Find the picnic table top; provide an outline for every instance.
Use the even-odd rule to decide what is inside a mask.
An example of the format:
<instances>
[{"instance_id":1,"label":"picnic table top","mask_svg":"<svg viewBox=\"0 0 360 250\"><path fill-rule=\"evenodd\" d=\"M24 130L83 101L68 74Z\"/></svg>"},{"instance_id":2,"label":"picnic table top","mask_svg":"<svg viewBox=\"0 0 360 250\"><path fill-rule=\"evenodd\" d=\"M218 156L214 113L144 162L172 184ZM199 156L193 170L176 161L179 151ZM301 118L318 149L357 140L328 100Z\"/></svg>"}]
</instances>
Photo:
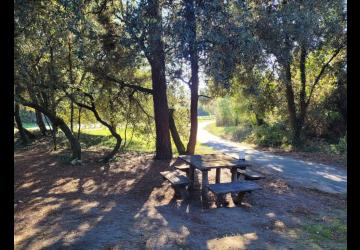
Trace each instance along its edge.
<instances>
[{"instance_id":1,"label":"picnic table top","mask_svg":"<svg viewBox=\"0 0 360 250\"><path fill-rule=\"evenodd\" d=\"M205 154L203 155L180 155L179 158L185 161L189 164L198 169L202 171L207 170L209 170L215 168L237 168L244 169L248 166L252 165L247 161L240 159L235 158L231 156L224 154Z\"/></svg>"}]
</instances>

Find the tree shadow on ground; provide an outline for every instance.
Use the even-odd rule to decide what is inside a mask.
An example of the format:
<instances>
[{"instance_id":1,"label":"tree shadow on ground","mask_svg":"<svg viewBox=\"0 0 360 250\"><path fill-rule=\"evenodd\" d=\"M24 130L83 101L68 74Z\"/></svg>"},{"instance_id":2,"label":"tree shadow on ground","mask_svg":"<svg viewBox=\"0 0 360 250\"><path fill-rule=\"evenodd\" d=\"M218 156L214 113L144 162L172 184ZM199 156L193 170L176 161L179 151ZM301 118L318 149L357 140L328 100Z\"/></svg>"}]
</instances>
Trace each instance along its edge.
<instances>
[{"instance_id":1,"label":"tree shadow on ground","mask_svg":"<svg viewBox=\"0 0 360 250\"><path fill-rule=\"evenodd\" d=\"M195 189L189 201L173 200L174 192L169 184L162 179L159 172L170 169L171 161L154 161L151 155L143 155L135 153L122 154L119 161L107 164L98 163L91 160L99 157L93 153L86 155L87 163L83 166L72 166L56 161L55 155L48 155L46 151L33 149L32 153L24 150L15 154L15 201L18 202L15 208L15 244L20 249L180 249L208 249L221 248L224 244L230 247L256 249L262 248L291 247L298 241L300 235L291 236L289 232L296 229L303 219L311 213L315 215L324 208L333 207L336 200L331 197L321 200L315 194L316 199L308 199L315 196L305 192L298 192L277 179L259 182L263 189L246 196L242 207L209 209L204 211L201 206L199 189ZM199 173L195 184L199 185ZM209 178L214 182L214 173Z\"/></svg>"}]
</instances>

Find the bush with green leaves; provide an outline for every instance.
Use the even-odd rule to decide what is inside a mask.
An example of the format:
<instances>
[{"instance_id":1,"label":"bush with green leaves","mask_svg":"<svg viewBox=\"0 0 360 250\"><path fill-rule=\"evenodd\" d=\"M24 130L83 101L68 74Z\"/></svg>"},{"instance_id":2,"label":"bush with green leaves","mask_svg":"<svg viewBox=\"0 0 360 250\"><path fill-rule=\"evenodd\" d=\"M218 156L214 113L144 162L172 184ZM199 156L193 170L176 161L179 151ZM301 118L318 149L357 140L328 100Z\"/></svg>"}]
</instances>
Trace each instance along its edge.
<instances>
[{"instance_id":1,"label":"bush with green leaves","mask_svg":"<svg viewBox=\"0 0 360 250\"><path fill-rule=\"evenodd\" d=\"M284 125L280 123L277 123L273 125L266 125L266 124L259 126L254 127L252 132L250 135L247 140L258 145L268 147L283 147L289 144L289 134Z\"/></svg>"}]
</instances>

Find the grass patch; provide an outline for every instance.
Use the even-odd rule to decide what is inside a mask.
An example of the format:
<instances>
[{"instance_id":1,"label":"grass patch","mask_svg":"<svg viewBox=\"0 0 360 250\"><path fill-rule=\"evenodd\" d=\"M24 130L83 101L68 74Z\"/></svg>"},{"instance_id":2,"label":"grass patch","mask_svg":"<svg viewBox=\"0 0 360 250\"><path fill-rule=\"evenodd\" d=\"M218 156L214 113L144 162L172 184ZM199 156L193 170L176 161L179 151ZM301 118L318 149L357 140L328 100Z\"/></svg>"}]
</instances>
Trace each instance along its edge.
<instances>
[{"instance_id":1,"label":"grass patch","mask_svg":"<svg viewBox=\"0 0 360 250\"><path fill-rule=\"evenodd\" d=\"M197 142L195 149L195 154L209 154L216 153L212 148L205 145L201 143Z\"/></svg>"},{"instance_id":2,"label":"grass patch","mask_svg":"<svg viewBox=\"0 0 360 250\"><path fill-rule=\"evenodd\" d=\"M98 147L112 149L116 143L115 139L108 130L107 128L82 128L80 135L80 143L82 148L85 149L92 147ZM135 132L130 143L131 132L132 131L128 130L127 137L127 146L123 151L151 152L155 152L155 135L145 135ZM197 141L196 148L196 154L205 154L214 153L214 151L209 147L198 142ZM57 138L57 144L59 149L68 147L68 142L63 133L62 133L60 129ZM125 138L125 133L124 129L118 128L117 131L124 141ZM179 155L175 145L172 141L172 150L175 157ZM13 130L17 141L18 141L18 130ZM186 146L187 140L186 138L182 138L185 148ZM37 131L40 137L40 131L35 129L34 131ZM77 136L77 133L74 134Z\"/></svg>"},{"instance_id":3,"label":"grass patch","mask_svg":"<svg viewBox=\"0 0 360 250\"><path fill-rule=\"evenodd\" d=\"M246 139L250 134L252 129L248 126L236 126L220 127L216 126L216 123L210 123L205 129L214 134L225 139L236 141L242 141Z\"/></svg>"},{"instance_id":4,"label":"grass patch","mask_svg":"<svg viewBox=\"0 0 360 250\"><path fill-rule=\"evenodd\" d=\"M81 129L80 142L86 148L94 146L100 146L104 147L111 148L116 144L115 138L111 136L111 133L105 128L101 128L97 129ZM125 151L132 151L151 152L155 151L155 140L152 135L146 137L146 136L135 132L130 142L131 135L131 131L128 130L127 137L127 142L125 142L129 145L125 148ZM124 129L118 128L117 131L124 141L125 138L125 133Z\"/></svg>"},{"instance_id":5,"label":"grass patch","mask_svg":"<svg viewBox=\"0 0 360 250\"><path fill-rule=\"evenodd\" d=\"M200 116L196 117L198 118L198 121L202 121L213 120L216 118L212 115L207 115L209 116Z\"/></svg>"},{"instance_id":6,"label":"grass patch","mask_svg":"<svg viewBox=\"0 0 360 250\"><path fill-rule=\"evenodd\" d=\"M38 129L38 125L35 123L23 123L23 127L27 129Z\"/></svg>"},{"instance_id":7,"label":"grass patch","mask_svg":"<svg viewBox=\"0 0 360 250\"><path fill-rule=\"evenodd\" d=\"M335 249L346 249L347 235L347 229L346 220L341 220L337 218L331 218L324 221L319 221L315 223L307 224L303 226L303 231L307 239L308 243L326 249L327 246L334 244L334 242L339 246Z\"/></svg>"},{"instance_id":8,"label":"grass patch","mask_svg":"<svg viewBox=\"0 0 360 250\"><path fill-rule=\"evenodd\" d=\"M346 135L342 138L340 138L339 142L335 144L331 144L323 139L316 139L312 138L305 141L303 145L296 149L292 147L289 138L289 132L287 131L287 127L282 124L265 125L252 127L248 125L221 127L217 127L215 122L208 125L205 129L219 137L237 142L244 142L254 144L261 147L268 147L280 149L288 152L291 151L301 152L313 154L322 154L333 158L337 162L346 166L347 148L347 142Z\"/></svg>"}]
</instances>

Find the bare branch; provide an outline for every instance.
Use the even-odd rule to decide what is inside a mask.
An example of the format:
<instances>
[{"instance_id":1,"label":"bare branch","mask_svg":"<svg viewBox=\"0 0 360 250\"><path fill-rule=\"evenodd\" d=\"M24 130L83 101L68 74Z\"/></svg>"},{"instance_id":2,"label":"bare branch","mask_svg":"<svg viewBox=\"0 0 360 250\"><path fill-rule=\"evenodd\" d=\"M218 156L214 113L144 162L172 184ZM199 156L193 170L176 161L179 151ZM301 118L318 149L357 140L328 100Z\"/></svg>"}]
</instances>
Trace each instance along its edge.
<instances>
[{"instance_id":1,"label":"bare branch","mask_svg":"<svg viewBox=\"0 0 360 250\"><path fill-rule=\"evenodd\" d=\"M328 67L332 61L340 52L344 47L345 49L345 44L342 44L334 53L331 57L322 67L319 73L314 81L314 82L311 87L308 99L306 103L306 107L309 105L311 97L315 88L319 83L321 78L323 75L325 71Z\"/></svg>"},{"instance_id":2,"label":"bare branch","mask_svg":"<svg viewBox=\"0 0 360 250\"><path fill-rule=\"evenodd\" d=\"M148 88L142 87L134 84L130 84L123 81L124 80L116 79L115 77L104 74L101 74L101 77L106 80L119 84L122 87L127 87L143 93L148 94L153 94L153 90Z\"/></svg>"},{"instance_id":3,"label":"bare branch","mask_svg":"<svg viewBox=\"0 0 360 250\"><path fill-rule=\"evenodd\" d=\"M186 84L191 88L191 79L188 80L190 81L187 81L180 76L175 76L174 79L178 79L185 83Z\"/></svg>"},{"instance_id":4,"label":"bare branch","mask_svg":"<svg viewBox=\"0 0 360 250\"><path fill-rule=\"evenodd\" d=\"M202 97L211 99L214 98L206 95L205 95L198 95L198 97Z\"/></svg>"}]
</instances>

